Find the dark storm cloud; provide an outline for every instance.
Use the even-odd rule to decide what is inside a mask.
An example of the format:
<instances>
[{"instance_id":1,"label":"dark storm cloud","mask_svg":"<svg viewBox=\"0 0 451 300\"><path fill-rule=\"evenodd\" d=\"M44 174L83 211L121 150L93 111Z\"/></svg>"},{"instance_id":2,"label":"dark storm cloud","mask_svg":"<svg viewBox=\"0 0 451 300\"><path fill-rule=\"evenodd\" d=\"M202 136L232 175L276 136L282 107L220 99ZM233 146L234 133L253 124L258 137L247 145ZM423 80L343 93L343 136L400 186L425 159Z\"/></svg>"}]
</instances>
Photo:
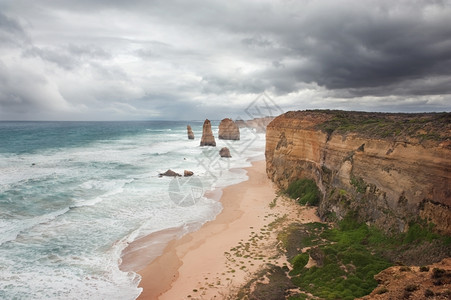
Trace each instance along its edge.
<instances>
[{"instance_id":1,"label":"dark storm cloud","mask_svg":"<svg viewBox=\"0 0 451 300\"><path fill-rule=\"evenodd\" d=\"M111 58L111 55L99 47L91 45L83 46L72 44L64 47L50 48L43 47L41 48L34 46L24 50L23 54L26 58L27 56L38 57L47 62L54 63L59 67L70 71L84 63L90 63L93 61Z\"/></svg>"},{"instance_id":2,"label":"dark storm cloud","mask_svg":"<svg viewBox=\"0 0 451 300\"><path fill-rule=\"evenodd\" d=\"M39 111L64 111L75 119L84 114L94 118L144 118L148 116L158 118L182 118L189 113L194 118L240 110L261 93L266 91L285 109L334 108L407 111L451 110L451 1L385 1L354 0L330 1L321 0L311 1L203 1L85 0L37 1L16 0L0 2L0 105L1 113Z\"/></svg>"},{"instance_id":3,"label":"dark storm cloud","mask_svg":"<svg viewBox=\"0 0 451 300\"><path fill-rule=\"evenodd\" d=\"M390 11L374 14L359 12L350 16L343 15L341 19L329 23L323 24L320 32L312 32L308 29L303 30L301 34L291 37L291 41L299 41L299 43L287 41L288 46L295 52L312 63L311 68L300 68L296 70L295 77L304 81L311 80L332 89L386 86L395 82L407 81L428 76L451 75L451 19L445 20L424 20L420 11L415 11L406 19L390 17ZM302 28L311 28L316 25L307 23ZM307 43L310 39L314 43ZM447 91L451 91L451 86Z\"/></svg>"},{"instance_id":4,"label":"dark storm cloud","mask_svg":"<svg viewBox=\"0 0 451 300\"><path fill-rule=\"evenodd\" d=\"M0 47L11 46L19 46L24 44L28 42L28 38L25 32L22 27L17 20L11 18L4 14L0 10Z\"/></svg>"},{"instance_id":5,"label":"dark storm cloud","mask_svg":"<svg viewBox=\"0 0 451 300\"><path fill-rule=\"evenodd\" d=\"M260 33L260 37L271 36L279 46L274 56L267 56L268 61L275 59L288 67L282 70L267 68L255 76L268 79L264 82L283 81L283 84L275 84L274 87L281 93L295 91L299 82L315 82L329 89L351 89L358 96L361 91L373 91L374 95L400 91L404 94L425 94L426 91L418 87L414 89L399 89L398 83L405 83L407 87L412 80L418 83L418 79L451 76L451 20L444 11L451 12L449 2L435 3L428 6L423 2L395 2L390 3L382 1L365 2L339 1L323 2L321 7L313 5L305 7L303 12L294 11L295 16L287 19L285 30L281 30L279 20L265 20L274 23L273 27L263 26L264 31ZM446 87L438 80L437 87L441 93L451 93L451 86ZM427 89L434 93L433 88L434 82L429 81ZM397 88L391 90L392 85Z\"/></svg>"},{"instance_id":6,"label":"dark storm cloud","mask_svg":"<svg viewBox=\"0 0 451 300\"><path fill-rule=\"evenodd\" d=\"M225 78L219 74L210 74L204 78L204 82L210 82L212 91L219 92L234 89L238 92L261 91L273 87L279 95L298 90L299 82L310 83L314 82L329 89L348 89L356 96L361 96L366 90L374 95L384 95L400 92L404 94L422 95L434 92L435 79L428 80L427 85L408 88L412 81L421 84L418 79L451 76L451 19L447 13L451 12L450 2L444 1L400 1L395 3L387 1L307 1L296 4L281 2L279 6L242 4L246 7L245 14L237 11L237 6L222 4L210 5L196 14L197 10L181 5L177 8L184 12L183 19L191 21L195 25L204 25L244 36L229 51L235 51L244 58L252 59L259 58L263 68L251 74L252 78L238 79ZM437 93L450 93L451 89L437 80ZM206 9L211 14L201 15ZM398 84L405 84L405 88L400 88ZM286 66L282 71L279 66ZM243 53L242 47L247 48Z\"/></svg>"}]
</instances>

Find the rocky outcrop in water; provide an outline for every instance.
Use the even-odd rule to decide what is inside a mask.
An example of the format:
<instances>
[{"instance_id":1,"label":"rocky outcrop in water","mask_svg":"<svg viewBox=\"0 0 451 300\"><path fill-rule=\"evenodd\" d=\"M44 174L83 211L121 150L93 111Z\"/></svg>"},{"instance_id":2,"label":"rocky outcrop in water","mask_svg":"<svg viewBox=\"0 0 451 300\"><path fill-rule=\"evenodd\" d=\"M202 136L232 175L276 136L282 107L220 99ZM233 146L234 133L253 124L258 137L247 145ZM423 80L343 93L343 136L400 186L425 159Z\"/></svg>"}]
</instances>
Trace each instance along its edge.
<instances>
[{"instance_id":1,"label":"rocky outcrop in water","mask_svg":"<svg viewBox=\"0 0 451 300\"><path fill-rule=\"evenodd\" d=\"M299 178L307 177L315 180L322 193L322 199L318 211L323 219L340 219L350 212L356 212L358 217L362 221L373 224L387 231L403 232L407 229L409 222L422 218L434 223L438 232L451 235L451 113L429 114L386 114L333 111L299 111L286 113L276 118L267 126L266 139L266 152L267 174L279 187L286 188L289 183Z\"/></svg>"},{"instance_id":2,"label":"rocky outcrop in water","mask_svg":"<svg viewBox=\"0 0 451 300\"><path fill-rule=\"evenodd\" d=\"M225 147L224 147L219 151L219 155L222 157L230 158L231 156L229 148Z\"/></svg>"},{"instance_id":3,"label":"rocky outcrop in water","mask_svg":"<svg viewBox=\"0 0 451 300\"><path fill-rule=\"evenodd\" d=\"M193 176L194 173L193 172L188 170L184 170L184 176L186 177Z\"/></svg>"},{"instance_id":4,"label":"rocky outcrop in water","mask_svg":"<svg viewBox=\"0 0 451 300\"><path fill-rule=\"evenodd\" d=\"M181 177L181 175L169 169L170 170L165 171L167 172L161 173L160 172L159 177L167 176L172 177Z\"/></svg>"},{"instance_id":5,"label":"rocky outcrop in water","mask_svg":"<svg viewBox=\"0 0 451 300\"><path fill-rule=\"evenodd\" d=\"M219 139L228 140L240 140L240 133L239 128L232 119L228 118L225 118L220 122L218 135Z\"/></svg>"},{"instance_id":6,"label":"rocky outcrop in water","mask_svg":"<svg viewBox=\"0 0 451 300\"><path fill-rule=\"evenodd\" d=\"M187 125L187 129L188 139L194 139L194 134L190 125Z\"/></svg>"},{"instance_id":7,"label":"rocky outcrop in water","mask_svg":"<svg viewBox=\"0 0 451 300\"><path fill-rule=\"evenodd\" d=\"M203 132L200 144L200 146L216 146L215 138L214 137L211 128L211 123L207 118L204 122L203 127Z\"/></svg>"}]
</instances>

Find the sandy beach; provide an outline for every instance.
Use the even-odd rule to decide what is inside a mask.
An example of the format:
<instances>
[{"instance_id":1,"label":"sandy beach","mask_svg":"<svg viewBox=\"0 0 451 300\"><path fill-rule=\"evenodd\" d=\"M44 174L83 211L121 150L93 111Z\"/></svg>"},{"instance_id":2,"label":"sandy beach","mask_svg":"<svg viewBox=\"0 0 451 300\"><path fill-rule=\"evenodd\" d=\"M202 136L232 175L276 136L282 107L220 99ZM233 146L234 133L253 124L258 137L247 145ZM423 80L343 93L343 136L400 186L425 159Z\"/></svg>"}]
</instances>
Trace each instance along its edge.
<instances>
[{"instance_id":1,"label":"sandy beach","mask_svg":"<svg viewBox=\"0 0 451 300\"><path fill-rule=\"evenodd\" d=\"M277 230L291 221L306 222L318 221L314 208L301 207L291 200L276 195L276 191L271 181L267 178L265 170L265 161L253 162L252 167L246 168L250 180L224 188L221 200L224 209L214 220L205 224L197 231L188 234L179 239L171 240L161 255L149 264L136 269L142 277L139 287L143 287L143 291L138 299L226 299L235 292L257 271L268 263L284 264L285 255L281 255L278 249ZM154 252L149 245L148 249L139 246L140 241L133 243L129 246L141 249L127 259L129 265L137 265L141 258L146 255L146 251ZM161 233L167 238L171 236L175 237L176 233L170 231ZM148 241L158 237L149 236L145 239Z\"/></svg>"}]
</instances>

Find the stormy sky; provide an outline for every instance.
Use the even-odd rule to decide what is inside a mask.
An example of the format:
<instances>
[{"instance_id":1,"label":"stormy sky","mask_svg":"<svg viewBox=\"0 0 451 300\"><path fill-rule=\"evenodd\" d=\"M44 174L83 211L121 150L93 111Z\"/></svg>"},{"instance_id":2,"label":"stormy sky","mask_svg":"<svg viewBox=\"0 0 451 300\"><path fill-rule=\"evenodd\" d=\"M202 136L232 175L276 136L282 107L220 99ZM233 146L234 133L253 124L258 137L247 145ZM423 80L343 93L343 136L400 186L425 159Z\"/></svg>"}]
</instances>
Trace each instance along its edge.
<instances>
[{"instance_id":1,"label":"stormy sky","mask_svg":"<svg viewBox=\"0 0 451 300\"><path fill-rule=\"evenodd\" d=\"M451 111L451 1L427 0L368 1L362 0L199 1L89 0L0 0L0 120L133 120L152 119L169 120L218 119L226 117L245 117L250 107L265 115L262 103L273 106L275 112L316 108L404 112Z\"/></svg>"}]
</instances>

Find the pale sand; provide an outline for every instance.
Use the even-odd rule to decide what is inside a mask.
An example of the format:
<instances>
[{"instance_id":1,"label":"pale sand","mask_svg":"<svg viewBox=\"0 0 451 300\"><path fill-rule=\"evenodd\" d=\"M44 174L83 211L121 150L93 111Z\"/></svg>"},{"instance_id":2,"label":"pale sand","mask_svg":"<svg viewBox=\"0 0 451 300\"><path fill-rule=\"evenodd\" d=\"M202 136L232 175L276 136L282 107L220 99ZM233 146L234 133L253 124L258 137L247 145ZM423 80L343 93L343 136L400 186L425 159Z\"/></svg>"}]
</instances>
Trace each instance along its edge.
<instances>
[{"instance_id":1,"label":"pale sand","mask_svg":"<svg viewBox=\"0 0 451 300\"><path fill-rule=\"evenodd\" d=\"M205 224L197 231L186 235L180 239L171 241L160 256L138 272L142 277L140 285L144 290L138 299L157 299L164 300L187 299L225 299L232 294L256 272L268 263L284 264L284 256L278 252L277 229L291 221L306 222L320 221L315 214L317 209L302 207L283 197L278 197L275 206L271 208L270 204L277 196L273 185L266 176L265 167L265 161L253 162L253 167L247 168L249 180L232 186L226 187L221 198L224 209L214 220ZM137 255L144 255L141 248ZM172 231L165 235L175 234Z\"/></svg>"}]
</instances>

